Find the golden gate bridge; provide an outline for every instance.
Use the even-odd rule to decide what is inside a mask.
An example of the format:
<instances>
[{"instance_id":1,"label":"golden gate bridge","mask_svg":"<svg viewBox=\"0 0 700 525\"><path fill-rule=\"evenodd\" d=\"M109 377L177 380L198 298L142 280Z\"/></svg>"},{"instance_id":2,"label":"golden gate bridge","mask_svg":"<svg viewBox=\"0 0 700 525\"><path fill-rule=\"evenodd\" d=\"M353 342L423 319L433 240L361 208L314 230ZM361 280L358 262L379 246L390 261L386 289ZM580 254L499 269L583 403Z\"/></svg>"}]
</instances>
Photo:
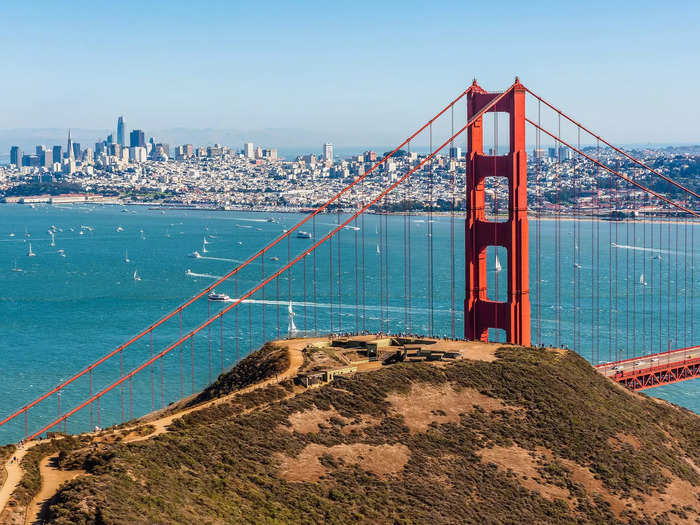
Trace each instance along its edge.
<instances>
[{"instance_id":1,"label":"golden gate bridge","mask_svg":"<svg viewBox=\"0 0 700 525\"><path fill-rule=\"evenodd\" d=\"M551 324L556 345L579 351L585 346L602 374L635 390L686 380L700 376L700 348L695 345L693 228L684 227L698 219L698 193L604 139L542 97L532 92L517 79L505 92L487 92L475 81L438 113L364 172L242 263L107 354L0 420L0 433L15 425L15 434L31 440L48 431L83 431L133 418L133 400L149 398L152 411L165 405L165 358L176 356L179 370L179 399L195 391L195 367L207 367L210 383L214 372L224 372L224 351L234 351L238 362L241 342L246 332L253 350L253 305L258 306L263 337L285 337L281 321L288 309L292 327L292 301L303 306L303 316L296 313L299 334L367 331L368 309L377 310L382 332L424 335L487 341L500 329L507 343L526 346L543 346L543 321ZM466 184L458 189L453 170L449 185L449 274L436 275L436 249L433 238L435 203L435 165L438 153L464 139ZM450 334L439 334L434 321L436 280L449 284ZM369 286L368 253L374 255L375 246L366 246L364 222L368 213L378 217L377 276ZM558 184L566 180L573 195L573 227L564 231L560 188L547 182L546 170L554 173ZM328 284L329 327L318 326L320 255ZM425 141L429 152L416 156L403 173L393 174L389 166L393 158ZM625 221L623 235L619 235L619 218L643 204L655 208L654 221ZM494 287L488 253L495 248L504 251L503 288ZM486 188L496 180L507 187L507 215L497 212L497 198ZM425 289L425 304L416 305L418 280L413 262L417 256L425 257L427 272L419 282ZM554 253L544 254L541 224L545 219L554 221ZM211 302L208 296L225 283L232 283L236 290L230 302ZM459 323L461 304L455 261L464 257L463 328ZM398 239L389 239L389 211L403 217ZM564 300L573 311L571 337L562 336ZM539 156L543 142L554 144L557 159L549 166ZM425 214L427 231L417 242L411 216ZM239 278L244 271L256 272L256 284L239 291ZM548 279L555 283L552 304L544 304L541 288ZM325 232L316 221L320 214L337 214L333 227ZM653 254L654 260L627 255L619 265L618 248ZM529 167L526 149L526 130L534 131L535 149ZM290 238L302 235L311 240L303 250L293 253ZM351 236L352 254L342 254L341 231ZM419 327L415 320L416 306L427 313L427 323ZM265 334L270 309L276 318L276 332ZM457 246L456 226L464 220L464 246ZM246 304L249 309L248 326L241 326L238 313ZM227 331L235 331L234 346L225 347L224 319ZM353 312L351 326L343 325L342 310ZM530 254L530 220L534 219L534 254ZM584 188L585 176L593 176L593 190ZM649 314L638 320L638 300ZM382 183L379 191L367 189L369 181ZM125 354L138 365L125 370ZM562 154L574 156L567 169L562 161ZM103 404L109 395L118 395L117 403ZM434 140L438 130L450 129L440 140ZM493 139L484 133L490 117ZM584 314L583 301L590 301L590 315ZM494 211L488 209L487 197L493 196ZM607 337L599 330L607 317ZM414 206L419 200L428 204L419 210ZM389 274L399 267L399 280ZM601 363L607 342L608 360ZM465 212L455 205L463 198ZM531 306L531 293L538 300Z\"/></svg>"}]
</instances>

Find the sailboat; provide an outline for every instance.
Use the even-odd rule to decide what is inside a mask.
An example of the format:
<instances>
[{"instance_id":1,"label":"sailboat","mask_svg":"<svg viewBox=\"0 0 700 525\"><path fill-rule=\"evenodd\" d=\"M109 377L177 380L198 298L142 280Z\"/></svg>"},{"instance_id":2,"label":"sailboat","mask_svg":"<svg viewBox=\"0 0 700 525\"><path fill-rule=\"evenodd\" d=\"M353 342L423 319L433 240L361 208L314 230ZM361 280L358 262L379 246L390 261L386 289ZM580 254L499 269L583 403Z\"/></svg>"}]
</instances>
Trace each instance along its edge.
<instances>
[{"instance_id":1,"label":"sailboat","mask_svg":"<svg viewBox=\"0 0 700 525\"><path fill-rule=\"evenodd\" d=\"M294 322L294 316L297 315L293 312L292 303L290 300L288 307L288 314L289 318L288 331L290 335L294 334L298 331L296 326Z\"/></svg>"},{"instance_id":2,"label":"sailboat","mask_svg":"<svg viewBox=\"0 0 700 525\"><path fill-rule=\"evenodd\" d=\"M644 286L647 286L648 283L646 282L644 278L644 273L640 274L639 283Z\"/></svg>"},{"instance_id":3,"label":"sailboat","mask_svg":"<svg viewBox=\"0 0 700 525\"><path fill-rule=\"evenodd\" d=\"M208 251L206 247L206 244L203 244L202 251L202 253L207 253Z\"/></svg>"},{"instance_id":4,"label":"sailboat","mask_svg":"<svg viewBox=\"0 0 700 525\"><path fill-rule=\"evenodd\" d=\"M497 255L495 257L495 272L499 272L502 271L502 267Z\"/></svg>"},{"instance_id":5,"label":"sailboat","mask_svg":"<svg viewBox=\"0 0 700 525\"><path fill-rule=\"evenodd\" d=\"M27 256L30 257L34 257L36 255L33 251L32 249L31 242L29 242L29 248Z\"/></svg>"},{"instance_id":6,"label":"sailboat","mask_svg":"<svg viewBox=\"0 0 700 525\"><path fill-rule=\"evenodd\" d=\"M141 240L145 240L146 239L145 236L143 229L141 229L140 232L140 236Z\"/></svg>"},{"instance_id":7,"label":"sailboat","mask_svg":"<svg viewBox=\"0 0 700 525\"><path fill-rule=\"evenodd\" d=\"M18 273L23 271L22 269L17 266L17 261L15 258L14 262L14 266L12 269L13 272L18 272Z\"/></svg>"},{"instance_id":8,"label":"sailboat","mask_svg":"<svg viewBox=\"0 0 700 525\"><path fill-rule=\"evenodd\" d=\"M376 251L377 255L381 254L380 248L378 244L376 246Z\"/></svg>"},{"instance_id":9,"label":"sailboat","mask_svg":"<svg viewBox=\"0 0 700 525\"><path fill-rule=\"evenodd\" d=\"M141 281L141 277L138 275L138 271L136 270L135 269L133 276L133 280L136 281Z\"/></svg>"},{"instance_id":10,"label":"sailboat","mask_svg":"<svg viewBox=\"0 0 700 525\"><path fill-rule=\"evenodd\" d=\"M205 245L209 244L209 240L208 242L205 235L203 238L203 244Z\"/></svg>"},{"instance_id":11,"label":"sailboat","mask_svg":"<svg viewBox=\"0 0 700 525\"><path fill-rule=\"evenodd\" d=\"M53 231L49 230L51 236L51 240L50 245L51 247L55 247L55 239Z\"/></svg>"},{"instance_id":12,"label":"sailboat","mask_svg":"<svg viewBox=\"0 0 700 525\"><path fill-rule=\"evenodd\" d=\"M128 250L125 250L125 255L124 262L129 264L130 260L128 256Z\"/></svg>"}]
</instances>

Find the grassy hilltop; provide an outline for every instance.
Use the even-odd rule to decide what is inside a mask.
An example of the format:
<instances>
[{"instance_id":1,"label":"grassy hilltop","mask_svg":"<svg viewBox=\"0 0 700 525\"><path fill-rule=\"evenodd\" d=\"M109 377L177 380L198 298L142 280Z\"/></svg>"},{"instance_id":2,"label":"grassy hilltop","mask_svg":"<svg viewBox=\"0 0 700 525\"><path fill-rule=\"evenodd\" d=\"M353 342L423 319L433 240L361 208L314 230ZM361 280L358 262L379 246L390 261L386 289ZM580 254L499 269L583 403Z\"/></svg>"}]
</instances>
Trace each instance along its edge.
<instances>
[{"instance_id":1,"label":"grassy hilltop","mask_svg":"<svg viewBox=\"0 0 700 525\"><path fill-rule=\"evenodd\" d=\"M270 524L296 523L489 524L516 523L697 523L700 516L700 418L689 411L627 391L598 375L585 360L570 352L507 347L498 350L494 361L464 360L434 363L400 363L335 381L306 391L288 381L244 394L176 420L168 432L151 439L128 444L103 442L60 455L61 466L88 471L58 491L48 512L55 523L257 523ZM269 344L219 380L199 400L221 396L247 385L248 371L257 370L256 381L273 376L289 363L282 349Z\"/></svg>"}]
</instances>

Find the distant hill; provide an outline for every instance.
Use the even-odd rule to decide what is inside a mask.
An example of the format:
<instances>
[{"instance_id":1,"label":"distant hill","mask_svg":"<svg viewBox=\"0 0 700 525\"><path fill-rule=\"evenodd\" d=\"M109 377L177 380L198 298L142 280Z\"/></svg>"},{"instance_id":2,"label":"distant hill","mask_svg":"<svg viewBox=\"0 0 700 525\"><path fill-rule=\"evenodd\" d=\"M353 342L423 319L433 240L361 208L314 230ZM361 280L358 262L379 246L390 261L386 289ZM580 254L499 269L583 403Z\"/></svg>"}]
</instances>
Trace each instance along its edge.
<instances>
[{"instance_id":1,"label":"distant hill","mask_svg":"<svg viewBox=\"0 0 700 525\"><path fill-rule=\"evenodd\" d=\"M62 487L54 499L49 512L54 523L329 523L453 524L554 523L695 523L700 517L700 417L686 410L623 389L596 373L586 361L572 352L504 347L493 361L469 360L432 363L399 363L306 390L288 381L252 392L176 420L165 435L130 444L104 442L60 456L61 464L89 472ZM263 365L255 380L273 376L289 362L279 348L269 344L202 394L204 400L242 388L257 358Z\"/></svg>"}]
</instances>

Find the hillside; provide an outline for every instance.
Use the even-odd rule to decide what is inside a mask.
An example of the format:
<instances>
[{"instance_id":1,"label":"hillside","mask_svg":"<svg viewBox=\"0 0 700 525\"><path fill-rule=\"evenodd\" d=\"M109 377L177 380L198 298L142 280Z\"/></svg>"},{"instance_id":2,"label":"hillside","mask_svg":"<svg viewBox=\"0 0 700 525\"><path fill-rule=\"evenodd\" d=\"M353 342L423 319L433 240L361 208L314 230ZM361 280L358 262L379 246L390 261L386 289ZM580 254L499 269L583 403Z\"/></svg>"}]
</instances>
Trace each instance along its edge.
<instances>
[{"instance_id":1,"label":"hillside","mask_svg":"<svg viewBox=\"0 0 700 525\"><path fill-rule=\"evenodd\" d=\"M131 443L109 439L63 452L57 457L61 468L87 471L60 489L47 510L54 523L449 523L696 523L700 516L700 418L689 411L626 391L597 374L586 361L571 352L505 347L484 352L475 348L476 359L429 362L402 362L341 378L309 390L287 381L236 396L175 420L163 435ZM242 370L252 370L256 359L265 364L260 380L279 372L287 360L274 345L266 345L257 356L250 357L202 395L201 399L227 395L246 383ZM304 370L317 370L320 350L309 347L304 353ZM322 350L328 359L347 359L329 350Z\"/></svg>"}]
</instances>

